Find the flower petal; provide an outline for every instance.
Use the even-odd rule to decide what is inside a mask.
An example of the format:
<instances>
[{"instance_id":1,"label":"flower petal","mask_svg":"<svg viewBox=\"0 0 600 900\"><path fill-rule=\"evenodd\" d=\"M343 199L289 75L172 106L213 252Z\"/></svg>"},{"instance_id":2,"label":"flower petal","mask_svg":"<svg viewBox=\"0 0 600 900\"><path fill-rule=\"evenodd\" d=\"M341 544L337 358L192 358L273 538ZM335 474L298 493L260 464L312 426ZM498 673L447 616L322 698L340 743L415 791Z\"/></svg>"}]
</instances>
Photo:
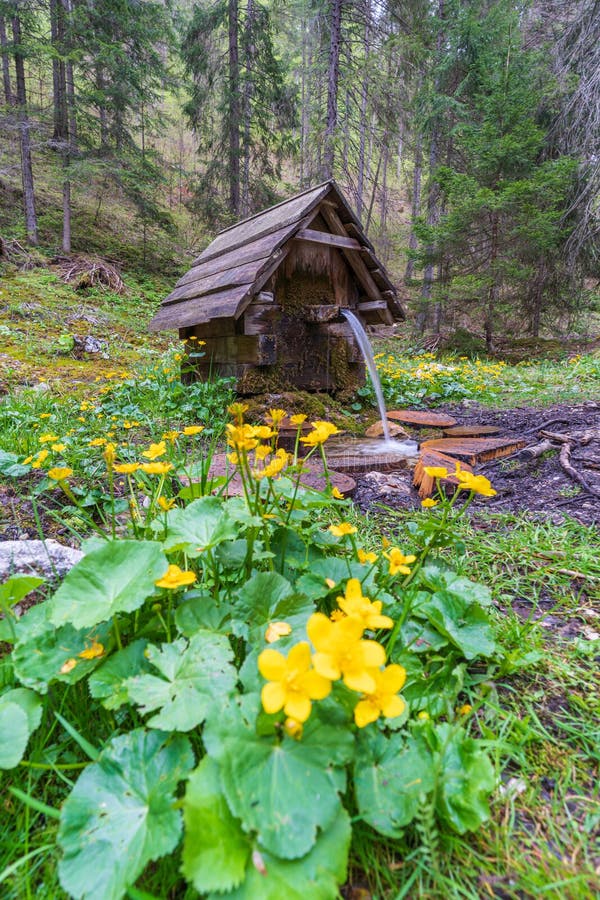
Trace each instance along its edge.
<instances>
[{"instance_id":1,"label":"flower petal","mask_svg":"<svg viewBox=\"0 0 600 900\"><path fill-rule=\"evenodd\" d=\"M345 685L352 690L362 693L371 694L375 692L376 688L376 680L365 670L357 672L345 672L343 680Z\"/></svg>"},{"instance_id":2,"label":"flower petal","mask_svg":"<svg viewBox=\"0 0 600 900\"><path fill-rule=\"evenodd\" d=\"M276 650L270 649L266 649L258 656L258 668L262 676L270 681L278 681L282 680L286 672L286 661L284 656Z\"/></svg>"},{"instance_id":3,"label":"flower petal","mask_svg":"<svg viewBox=\"0 0 600 900\"><path fill-rule=\"evenodd\" d=\"M382 645L374 641L366 640L361 642L361 646L363 650L364 658L364 666L371 668L378 668L385 663L385 651Z\"/></svg>"},{"instance_id":4,"label":"flower petal","mask_svg":"<svg viewBox=\"0 0 600 900\"><path fill-rule=\"evenodd\" d=\"M380 675L379 680L381 689L386 693L397 693L403 686L406 680L406 670L402 666L395 664L390 664Z\"/></svg>"},{"instance_id":5,"label":"flower petal","mask_svg":"<svg viewBox=\"0 0 600 900\"><path fill-rule=\"evenodd\" d=\"M341 672L333 655L325 653L317 653L313 655L313 665L317 673L326 679L330 680L338 680L341 676Z\"/></svg>"},{"instance_id":6,"label":"flower petal","mask_svg":"<svg viewBox=\"0 0 600 900\"><path fill-rule=\"evenodd\" d=\"M303 673L309 670L311 663L311 652L308 642L301 642L291 648L288 655L287 662L287 668L288 672Z\"/></svg>"},{"instance_id":7,"label":"flower petal","mask_svg":"<svg viewBox=\"0 0 600 900\"><path fill-rule=\"evenodd\" d=\"M309 618L307 624L307 633L314 647L318 649L328 642L331 635L333 625L329 619L322 613L314 613Z\"/></svg>"},{"instance_id":8,"label":"flower petal","mask_svg":"<svg viewBox=\"0 0 600 900\"><path fill-rule=\"evenodd\" d=\"M402 697L395 695L383 702L381 711L386 718L393 718L402 715L406 707L406 704Z\"/></svg>"},{"instance_id":9,"label":"flower petal","mask_svg":"<svg viewBox=\"0 0 600 900\"><path fill-rule=\"evenodd\" d=\"M331 691L331 681L313 670L308 672L302 677L301 684L302 689L310 699L322 699L328 696Z\"/></svg>"},{"instance_id":10,"label":"flower petal","mask_svg":"<svg viewBox=\"0 0 600 900\"><path fill-rule=\"evenodd\" d=\"M288 695L284 708L286 715L301 723L305 722L310 716L312 706L310 700L306 696L295 693Z\"/></svg>"},{"instance_id":11,"label":"flower petal","mask_svg":"<svg viewBox=\"0 0 600 900\"><path fill-rule=\"evenodd\" d=\"M379 713L377 706L368 700L360 700L356 706L354 712L354 719L357 726L361 728L377 720Z\"/></svg>"},{"instance_id":12,"label":"flower petal","mask_svg":"<svg viewBox=\"0 0 600 900\"><path fill-rule=\"evenodd\" d=\"M269 682L263 686L261 693L261 698L263 707L266 713L271 714L276 713L281 710L285 702L286 698L285 692L282 685L278 682Z\"/></svg>"}]
</instances>

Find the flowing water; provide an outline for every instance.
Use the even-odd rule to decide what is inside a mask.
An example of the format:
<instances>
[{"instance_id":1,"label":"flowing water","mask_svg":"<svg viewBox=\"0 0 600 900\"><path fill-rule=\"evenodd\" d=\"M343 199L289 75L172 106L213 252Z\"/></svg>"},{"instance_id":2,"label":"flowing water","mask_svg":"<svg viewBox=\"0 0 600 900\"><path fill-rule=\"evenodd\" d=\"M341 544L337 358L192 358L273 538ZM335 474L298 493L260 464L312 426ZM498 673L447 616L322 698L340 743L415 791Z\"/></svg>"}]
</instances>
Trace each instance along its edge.
<instances>
[{"instance_id":1,"label":"flowing water","mask_svg":"<svg viewBox=\"0 0 600 900\"><path fill-rule=\"evenodd\" d=\"M413 441L398 441L391 438L383 393L369 338L359 318L350 309L341 309L342 313L347 320L360 348L368 370L377 400L383 431L383 440L374 442L364 442L363 453L386 451L393 454L409 456L415 454L419 446Z\"/></svg>"}]
</instances>

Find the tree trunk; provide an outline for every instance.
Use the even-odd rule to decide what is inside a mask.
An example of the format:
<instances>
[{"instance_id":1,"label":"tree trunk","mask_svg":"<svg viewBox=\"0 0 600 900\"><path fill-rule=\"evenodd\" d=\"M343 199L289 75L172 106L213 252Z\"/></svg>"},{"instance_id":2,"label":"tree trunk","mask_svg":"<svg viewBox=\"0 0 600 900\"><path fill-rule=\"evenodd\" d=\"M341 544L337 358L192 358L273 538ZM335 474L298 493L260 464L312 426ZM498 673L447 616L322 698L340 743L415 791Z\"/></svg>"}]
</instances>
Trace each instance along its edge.
<instances>
[{"instance_id":1,"label":"tree trunk","mask_svg":"<svg viewBox=\"0 0 600 900\"><path fill-rule=\"evenodd\" d=\"M18 111L20 141L22 182L27 239L29 244L37 247L38 241L37 219L35 205L35 194L31 155L30 124L28 116L24 65L22 43L21 25L19 16L15 15L12 20L15 61L16 89L16 99Z\"/></svg>"},{"instance_id":2,"label":"tree trunk","mask_svg":"<svg viewBox=\"0 0 600 900\"><path fill-rule=\"evenodd\" d=\"M98 108L100 128L100 150L106 152L109 144L109 133L107 112L103 97L106 86L104 71L103 66L96 66L96 85L99 95L99 103Z\"/></svg>"},{"instance_id":3,"label":"tree trunk","mask_svg":"<svg viewBox=\"0 0 600 900\"><path fill-rule=\"evenodd\" d=\"M340 57L342 0L331 0L330 37L328 64L327 116L324 146L323 167L323 179L333 178L335 154L335 140L338 116L339 59Z\"/></svg>"},{"instance_id":4,"label":"tree trunk","mask_svg":"<svg viewBox=\"0 0 600 900\"><path fill-rule=\"evenodd\" d=\"M365 169L365 157L367 122L367 114L369 79L368 58L370 50L370 0L367 0L364 39L363 43L365 60L363 76L361 86L361 98L359 124L359 149L357 171L356 206L357 214L360 220L362 215Z\"/></svg>"},{"instance_id":5,"label":"tree trunk","mask_svg":"<svg viewBox=\"0 0 600 900\"><path fill-rule=\"evenodd\" d=\"M238 0L228 0L228 51L229 109L228 122L229 138L228 157L229 179L229 204L231 213L237 217L240 210L240 91L238 32Z\"/></svg>"},{"instance_id":6,"label":"tree trunk","mask_svg":"<svg viewBox=\"0 0 600 900\"><path fill-rule=\"evenodd\" d=\"M253 89L252 78L253 74L255 50L254 43L254 5L253 0L247 0L245 31L245 76L243 94L243 165L241 210L243 215L248 215L250 210L250 173L251 139L252 97Z\"/></svg>"},{"instance_id":7,"label":"tree trunk","mask_svg":"<svg viewBox=\"0 0 600 900\"><path fill-rule=\"evenodd\" d=\"M484 324L486 341L486 350L490 353L494 351L494 326L495 312L499 295L499 287L496 269L496 265L498 254L498 236L499 232L498 223L498 214L494 212L491 218L490 261L491 281L488 293L488 300Z\"/></svg>"},{"instance_id":8,"label":"tree trunk","mask_svg":"<svg viewBox=\"0 0 600 900\"><path fill-rule=\"evenodd\" d=\"M434 264L433 259L434 247L432 243L426 247L427 260L424 268L421 292L421 297L415 323L417 333L421 335L425 332L428 323L432 293L432 287L434 279ZM434 122L430 139L429 160L429 184L427 208L427 224L431 226L436 225L438 218L438 190L434 178L434 172L437 167L438 155L438 123Z\"/></svg>"},{"instance_id":9,"label":"tree trunk","mask_svg":"<svg viewBox=\"0 0 600 900\"><path fill-rule=\"evenodd\" d=\"M71 60L67 60L65 65L66 79L66 96L68 116L68 128L70 149L72 153L77 151L78 133L76 115L75 85L74 76L74 68ZM67 39L69 48L73 48L72 23L73 4L72 0L62 0L66 14L68 26L68 30Z\"/></svg>"},{"instance_id":10,"label":"tree trunk","mask_svg":"<svg viewBox=\"0 0 600 900\"><path fill-rule=\"evenodd\" d=\"M411 213L412 225L408 246L410 251L416 251L418 244L418 240L414 228L414 224L421 212L421 188L423 156L422 139L422 135L420 130L416 138L413 178L412 207ZM406 266L404 278L404 283L409 284L414 277L415 265L415 260L409 255Z\"/></svg>"},{"instance_id":11,"label":"tree trunk","mask_svg":"<svg viewBox=\"0 0 600 900\"><path fill-rule=\"evenodd\" d=\"M0 15L0 52L2 59L2 69L3 79L4 97L6 105L10 107L14 102L10 73L10 54L8 48L8 44L5 18Z\"/></svg>"},{"instance_id":12,"label":"tree trunk","mask_svg":"<svg viewBox=\"0 0 600 900\"><path fill-rule=\"evenodd\" d=\"M50 16L51 38L53 50L52 66L53 78L53 141L61 144L68 140L68 126L66 84L66 71L64 59L65 49L65 12L61 0L50 0Z\"/></svg>"}]
</instances>

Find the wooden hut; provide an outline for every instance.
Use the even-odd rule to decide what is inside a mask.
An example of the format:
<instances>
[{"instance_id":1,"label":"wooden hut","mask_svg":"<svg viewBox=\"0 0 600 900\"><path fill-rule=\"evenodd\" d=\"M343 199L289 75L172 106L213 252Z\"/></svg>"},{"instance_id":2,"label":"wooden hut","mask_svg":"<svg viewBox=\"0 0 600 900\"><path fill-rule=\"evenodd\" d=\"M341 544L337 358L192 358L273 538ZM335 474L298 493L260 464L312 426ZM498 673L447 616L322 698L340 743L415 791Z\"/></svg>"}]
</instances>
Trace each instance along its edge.
<instances>
[{"instance_id":1,"label":"wooden hut","mask_svg":"<svg viewBox=\"0 0 600 900\"><path fill-rule=\"evenodd\" d=\"M221 231L177 284L149 325L154 330L177 328L182 339L196 338L205 341L202 358L193 353L193 341L186 344L196 377L207 377L209 373L236 377L237 391L244 393L297 389L330 391L353 390L365 381L364 363L349 326L339 310L351 308L364 324L389 323L405 317L394 287L336 182L327 181Z\"/></svg>"}]
</instances>

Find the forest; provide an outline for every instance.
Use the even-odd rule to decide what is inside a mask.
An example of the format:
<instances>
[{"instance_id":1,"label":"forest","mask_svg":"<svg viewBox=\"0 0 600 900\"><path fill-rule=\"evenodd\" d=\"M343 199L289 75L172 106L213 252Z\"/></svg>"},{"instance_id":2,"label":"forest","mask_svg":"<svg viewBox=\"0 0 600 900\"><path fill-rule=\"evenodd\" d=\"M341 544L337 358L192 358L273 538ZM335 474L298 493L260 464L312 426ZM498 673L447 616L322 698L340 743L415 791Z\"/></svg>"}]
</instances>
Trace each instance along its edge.
<instances>
[{"instance_id":1,"label":"forest","mask_svg":"<svg viewBox=\"0 0 600 900\"><path fill-rule=\"evenodd\" d=\"M10 900L595 900L600 896L600 691L600 0L0 0L0 898Z\"/></svg>"},{"instance_id":2,"label":"forest","mask_svg":"<svg viewBox=\"0 0 600 900\"><path fill-rule=\"evenodd\" d=\"M126 265L167 273L180 271L215 230L328 178L336 178L414 311L414 334L476 326L490 351L505 329L531 335L576 331L597 303L599 212L600 7L594 0L531 2L439 0L332 0L161 2L150 0L1 0L0 27L3 91L0 113L0 236L39 248L46 256L92 252Z\"/></svg>"}]
</instances>

